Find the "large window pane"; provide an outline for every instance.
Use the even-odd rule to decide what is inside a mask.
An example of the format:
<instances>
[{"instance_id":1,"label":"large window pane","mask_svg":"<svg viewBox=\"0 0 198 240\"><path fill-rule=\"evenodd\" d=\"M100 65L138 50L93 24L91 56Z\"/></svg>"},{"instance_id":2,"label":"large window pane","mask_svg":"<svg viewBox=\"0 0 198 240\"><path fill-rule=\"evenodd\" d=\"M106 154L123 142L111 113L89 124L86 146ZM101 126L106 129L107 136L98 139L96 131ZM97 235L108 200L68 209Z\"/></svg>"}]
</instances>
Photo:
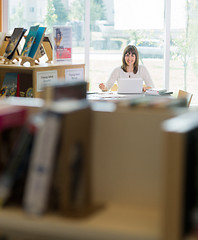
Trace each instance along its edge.
<instances>
[{"instance_id":1,"label":"large window pane","mask_svg":"<svg viewBox=\"0 0 198 240\"><path fill-rule=\"evenodd\" d=\"M192 104L198 104L198 61L197 63L198 45L197 39L198 35L198 30L197 26L198 20L198 4L196 0L172 0L171 31L171 56L172 56L170 64L170 87L173 91L177 93L179 88L187 91L193 93Z\"/></svg>"},{"instance_id":2,"label":"large window pane","mask_svg":"<svg viewBox=\"0 0 198 240\"><path fill-rule=\"evenodd\" d=\"M146 65L157 88L158 87L163 87L163 59L164 45L163 41L164 33L164 0L138 0L140 1L132 0L91 0L91 43L90 66L90 77L92 89L97 90L99 82L106 82L112 70L116 67L121 65L122 53L127 44L131 43L137 46L140 54L140 63Z\"/></svg>"}]
</instances>

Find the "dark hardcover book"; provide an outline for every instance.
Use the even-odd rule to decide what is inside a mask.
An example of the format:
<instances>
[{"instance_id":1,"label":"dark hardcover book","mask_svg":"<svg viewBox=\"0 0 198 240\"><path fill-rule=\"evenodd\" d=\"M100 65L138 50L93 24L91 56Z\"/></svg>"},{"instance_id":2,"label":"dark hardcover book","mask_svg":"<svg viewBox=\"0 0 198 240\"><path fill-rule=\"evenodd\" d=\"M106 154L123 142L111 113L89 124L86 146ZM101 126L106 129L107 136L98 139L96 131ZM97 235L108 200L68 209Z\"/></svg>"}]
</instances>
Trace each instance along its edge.
<instances>
[{"instance_id":1,"label":"dark hardcover book","mask_svg":"<svg viewBox=\"0 0 198 240\"><path fill-rule=\"evenodd\" d=\"M47 101L55 100L72 99L80 99L78 100L86 99L86 97L87 83L84 81L78 81L74 82L70 81L70 82L61 83L52 85L53 86L47 86L45 89L45 97Z\"/></svg>"},{"instance_id":2,"label":"dark hardcover book","mask_svg":"<svg viewBox=\"0 0 198 240\"><path fill-rule=\"evenodd\" d=\"M34 137L34 133L33 128L26 126L24 126L21 130L21 131L10 154L9 155L9 160L5 167L3 172L0 177L0 201L2 205L11 204L21 204L23 193L25 182L27 171L29 165L29 161Z\"/></svg>"},{"instance_id":3,"label":"dark hardcover book","mask_svg":"<svg viewBox=\"0 0 198 240\"><path fill-rule=\"evenodd\" d=\"M32 46L28 55L29 57L33 58L36 56L37 50L38 52L40 48L39 47L41 43L44 36L45 30L46 32L46 27L39 27L34 41Z\"/></svg>"},{"instance_id":4,"label":"dark hardcover book","mask_svg":"<svg viewBox=\"0 0 198 240\"><path fill-rule=\"evenodd\" d=\"M27 109L23 107L14 106L8 105L1 105L0 108L0 159L0 172L2 172L2 170L7 162L9 153L10 153L16 138L18 135L20 129L23 125L25 122L27 118Z\"/></svg>"},{"instance_id":5,"label":"dark hardcover book","mask_svg":"<svg viewBox=\"0 0 198 240\"><path fill-rule=\"evenodd\" d=\"M20 41L26 31L26 29L22 28L15 28L11 36L8 44L6 48L5 52L3 56L8 59L11 60L13 57Z\"/></svg>"},{"instance_id":6,"label":"dark hardcover book","mask_svg":"<svg viewBox=\"0 0 198 240\"><path fill-rule=\"evenodd\" d=\"M7 72L4 77L4 78L1 91L1 95L10 96L19 96L19 90L18 86L19 74L16 72Z\"/></svg>"},{"instance_id":7,"label":"dark hardcover book","mask_svg":"<svg viewBox=\"0 0 198 240\"><path fill-rule=\"evenodd\" d=\"M21 56L26 56L27 58L29 54L32 46L35 40L39 27L39 25L35 26L31 26L28 34L26 38L26 40L23 48L21 54Z\"/></svg>"},{"instance_id":8,"label":"dark hardcover book","mask_svg":"<svg viewBox=\"0 0 198 240\"><path fill-rule=\"evenodd\" d=\"M33 85L32 76L33 75L29 74L20 73L19 76L19 80L18 84L19 90L19 96L22 97L33 97Z\"/></svg>"}]
</instances>

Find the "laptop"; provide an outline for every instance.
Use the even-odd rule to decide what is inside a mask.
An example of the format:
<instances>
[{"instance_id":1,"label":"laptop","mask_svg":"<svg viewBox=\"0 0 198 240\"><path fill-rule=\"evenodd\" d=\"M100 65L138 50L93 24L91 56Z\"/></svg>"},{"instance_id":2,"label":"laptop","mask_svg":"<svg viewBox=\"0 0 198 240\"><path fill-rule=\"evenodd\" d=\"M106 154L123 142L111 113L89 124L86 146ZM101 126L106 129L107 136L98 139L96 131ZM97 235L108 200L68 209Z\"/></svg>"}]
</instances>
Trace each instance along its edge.
<instances>
[{"instance_id":1,"label":"laptop","mask_svg":"<svg viewBox=\"0 0 198 240\"><path fill-rule=\"evenodd\" d=\"M142 93L143 86L143 82L142 78L120 78L118 81L118 93L121 94L137 94Z\"/></svg>"}]
</instances>

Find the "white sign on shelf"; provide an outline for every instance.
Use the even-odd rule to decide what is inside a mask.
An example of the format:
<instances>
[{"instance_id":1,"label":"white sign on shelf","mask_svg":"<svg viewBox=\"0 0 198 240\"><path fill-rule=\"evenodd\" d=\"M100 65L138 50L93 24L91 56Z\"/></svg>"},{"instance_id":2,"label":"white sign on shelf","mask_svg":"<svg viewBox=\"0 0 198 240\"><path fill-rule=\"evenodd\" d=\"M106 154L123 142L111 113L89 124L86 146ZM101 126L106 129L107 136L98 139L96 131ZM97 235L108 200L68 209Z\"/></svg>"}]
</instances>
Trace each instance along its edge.
<instances>
[{"instance_id":1,"label":"white sign on shelf","mask_svg":"<svg viewBox=\"0 0 198 240\"><path fill-rule=\"evenodd\" d=\"M65 81L82 81L86 80L84 78L84 69L82 68L76 68L72 69L65 69Z\"/></svg>"},{"instance_id":2,"label":"white sign on shelf","mask_svg":"<svg viewBox=\"0 0 198 240\"><path fill-rule=\"evenodd\" d=\"M37 92L43 91L43 89L45 86L49 86L57 82L58 81L57 78L57 70L54 70L50 71L45 71L37 72Z\"/></svg>"}]
</instances>

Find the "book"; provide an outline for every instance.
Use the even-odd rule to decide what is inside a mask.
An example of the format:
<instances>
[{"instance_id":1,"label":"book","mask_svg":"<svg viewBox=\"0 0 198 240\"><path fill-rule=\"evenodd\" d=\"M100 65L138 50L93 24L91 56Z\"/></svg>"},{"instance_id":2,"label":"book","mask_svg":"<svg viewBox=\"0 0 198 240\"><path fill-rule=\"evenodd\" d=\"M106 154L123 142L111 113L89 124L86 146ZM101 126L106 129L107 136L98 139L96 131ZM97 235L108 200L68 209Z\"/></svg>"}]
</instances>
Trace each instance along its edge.
<instances>
[{"instance_id":1,"label":"book","mask_svg":"<svg viewBox=\"0 0 198 240\"><path fill-rule=\"evenodd\" d=\"M67 61L71 62L72 58L71 52L72 50L72 28L68 26L54 26L53 29L53 60L56 61Z\"/></svg>"},{"instance_id":2,"label":"book","mask_svg":"<svg viewBox=\"0 0 198 240\"><path fill-rule=\"evenodd\" d=\"M16 138L18 134L18 130L23 126L27 119L27 109L24 107L14 106L7 104L1 104L0 107L0 158L0 172L2 172L2 170L7 163L9 153L10 153Z\"/></svg>"},{"instance_id":3,"label":"book","mask_svg":"<svg viewBox=\"0 0 198 240\"><path fill-rule=\"evenodd\" d=\"M1 95L10 96L19 96L19 86L18 88L19 80L18 82L19 78L19 74L16 72L6 72L4 78L2 86L1 93L0 93Z\"/></svg>"},{"instance_id":4,"label":"book","mask_svg":"<svg viewBox=\"0 0 198 240\"><path fill-rule=\"evenodd\" d=\"M55 114L48 112L43 113L40 126L37 131L35 137L35 141L33 145L32 153L30 159L30 164L24 193L23 202L24 207L25 211L31 214L41 214L45 212L47 208L48 197L51 181L56 152L56 148L58 141L60 129L60 123L59 116Z\"/></svg>"},{"instance_id":5,"label":"book","mask_svg":"<svg viewBox=\"0 0 198 240\"><path fill-rule=\"evenodd\" d=\"M51 62L53 59L53 47L52 45L53 43L51 34L46 34L43 39L43 40L42 44L48 59L48 62Z\"/></svg>"},{"instance_id":6,"label":"book","mask_svg":"<svg viewBox=\"0 0 198 240\"><path fill-rule=\"evenodd\" d=\"M69 81L67 82L61 83L57 83L50 86L46 86L44 90L44 97L46 101L55 101L63 99L86 99L86 95L87 83L84 81L78 81L72 82L74 81Z\"/></svg>"},{"instance_id":7,"label":"book","mask_svg":"<svg viewBox=\"0 0 198 240\"><path fill-rule=\"evenodd\" d=\"M26 30L27 29L21 28L15 28L11 36L8 44L5 50L5 53L2 55L6 58L10 60L12 59L14 55L20 41L24 34L25 34Z\"/></svg>"},{"instance_id":8,"label":"book","mask_svg":"<svg viewBox=\"0 0 198 240\"><path fill-rule=\"evenodd\" d=\"M39 51L40 51L40 47L39 47L41 43L44 36L45 30L46 32L46 27L39 27L34 41L32 46L28 55L29 57L34 58L36 55L38 50Z\"/></svg>"},{"instance_id":9,"label":"book","mask_svg":"<svg viewBox=\"0 0 198 240\"><path fill-rule=\"evenodd\" d=\"M0 176L0 205L3 206L6 204L10 203L10 202L15 204L17 203L21 203L25 181L27 170L29 164L30 152L31 152L34 135L33 127L31 127L27 125L27 126L22 127L18 136L15 141L13 148L9 154L9 160L3 170L3 171Z\"/></svg>"},{"instance_id":10,"label":"book","mask_svg":"<svg viewBox=\"0 0 198 240\"><path fill-rule=\"evenodd\" d=\"M21 56L26 56L26 58L29 54L32 46L35 40L39 27L39 25L35 25L37 26L31 26L29 30L28 35L27 35L25 43L21 53Z\"/></svg>"},{"instance_id":11,"label":"book","mask_svg":"<svg viewBox=\"0 0 198 240\"><path fill-rule=\"evenodd\" d=\"M33 84L32 75L30 74L23 73L19 73L18 81L19 95L21 97L33 97Z\"/></svg>"}]
</instances>

